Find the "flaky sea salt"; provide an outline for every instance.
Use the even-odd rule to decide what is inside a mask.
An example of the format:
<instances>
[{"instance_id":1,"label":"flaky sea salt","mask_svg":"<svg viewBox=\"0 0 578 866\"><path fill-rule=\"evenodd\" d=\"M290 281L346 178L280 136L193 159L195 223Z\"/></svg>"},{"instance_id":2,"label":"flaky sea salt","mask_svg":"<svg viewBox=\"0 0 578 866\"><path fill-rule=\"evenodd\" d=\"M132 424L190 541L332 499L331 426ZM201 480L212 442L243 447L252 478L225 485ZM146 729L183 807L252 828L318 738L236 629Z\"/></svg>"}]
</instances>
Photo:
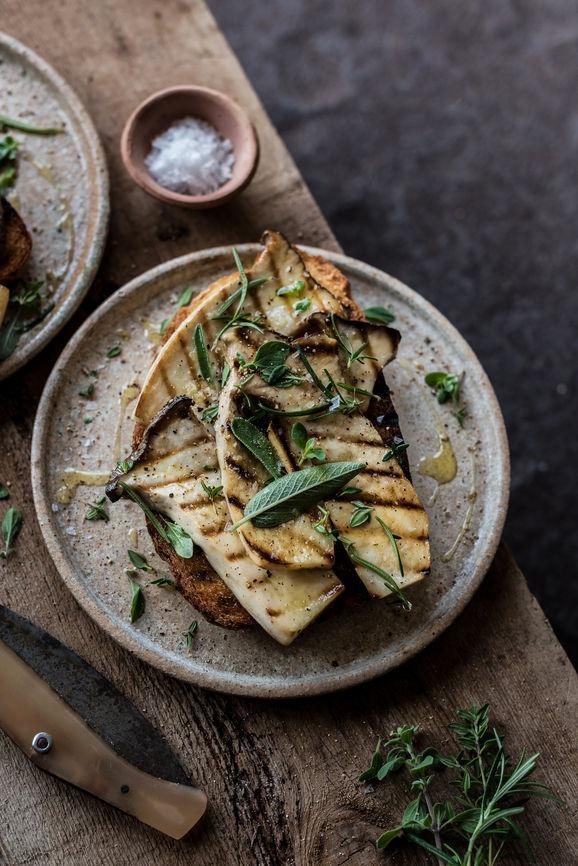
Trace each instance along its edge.
<instances>
[{"instance_id":1,"label":"flaky sea salt","mask_svg":"<svg viewBox=\"0 0 578 866\"><path fill-rule=\"evenodd\" d=\"M216 191L231 178L235 160L232 144L229 140L221 136L215 128L204 120L192 117L187 117L176 122L153 140L151 150L145 160L145 165L153 179L164 188L183 194L194 195L202 195Z\"/></svg>"}]
</instances>

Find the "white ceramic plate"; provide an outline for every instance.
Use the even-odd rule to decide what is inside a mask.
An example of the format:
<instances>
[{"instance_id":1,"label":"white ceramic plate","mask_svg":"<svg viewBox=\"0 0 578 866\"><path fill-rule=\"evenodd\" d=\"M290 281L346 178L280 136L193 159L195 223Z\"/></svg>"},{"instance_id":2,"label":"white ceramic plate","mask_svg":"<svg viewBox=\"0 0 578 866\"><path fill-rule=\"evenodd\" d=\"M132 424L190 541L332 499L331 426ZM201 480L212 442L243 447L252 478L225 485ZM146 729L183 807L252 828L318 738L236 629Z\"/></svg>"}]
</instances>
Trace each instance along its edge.
<instances>
[{"instance_id":1,"label":"white ceramic plate","mask_svg":"<svg viewBox=\"0 0 578 866\"><path fill-rule=\"evenodd\" d=\"M138 546L163 575L168 568L156 557L139 511L124 501L109 507L111 523L84 521L87 505L103 495L102 488L80 487L68 507L56 504L61 472L68 467L107 473L115 463L114 443L120 396L131 383L142 383L155 349L146 335L174 311L179 292L189 283L197 291L231 270L231 249L219 248L178 258L142 275L117 292L91 316L67 346L45 388L35 423L32 472L35 503L45 540L65 583L90 615L123 646L165 672L198 685L232 693L263 696L295 696L327 692L365 681L398 665L423 648L451 623L474 593L491 562L503 528L509 489L509 459L503 420L490 383L470 348L444 317L408 287L380 271L344 256L324 252L351 280L354 295L363 306L386 304L396 312L395 326L403 333L398 359L385 370L409 449L414 481L431 518L432 576L410 590L414 607L410 613L369 598L344 605L310 628L287 649L278 645L259 629L229 632L206 622L176 593L149 586L146 613L134 626L128 620L130 588L125 573L128 546L134 547L134 529L138 530ZM469 416L461 430L447 406L439 406L424 383L424 372L434 369L464 372L463 395ZM434 494L435 482L417 471L419 458L436 453L439 443L436 425L447 431L458 460L458 475ZM93 401L78 396L93 368L99 372ZM188 650L182 635L193 618L201 620L192 649ZM128 453L132 423L127 409L122 426L123 453ZM257 245L238 247L246 262L252 261ZM118 343L123 354L110 360L106 356L107 348ZM86 416L95 418L89 425L82 422Z\"/></svg>"},{"instance_id":2,"label":"white ceramic plate","mask_svg":"<svg viewBox=\"0 0 578 866\"><path fill-rule=\"evenodd\" d=\"M33 239L32 255L20 274L24 279L43 283L54 306L40 324L23 334L16 349L0 366L0 380L12 374L38 353L58 332L73 314L88 290L98 267L105 242L109 210L107 169L99 140L91 120L75 94L54 69L31 50L14 39L0 32L0 75L1 113L36 126L63 127L66 133L54 136L41 136L7 130L19 143L18 173L16 183L5 195L21 215Z\"/></svg>"}]
</instances>

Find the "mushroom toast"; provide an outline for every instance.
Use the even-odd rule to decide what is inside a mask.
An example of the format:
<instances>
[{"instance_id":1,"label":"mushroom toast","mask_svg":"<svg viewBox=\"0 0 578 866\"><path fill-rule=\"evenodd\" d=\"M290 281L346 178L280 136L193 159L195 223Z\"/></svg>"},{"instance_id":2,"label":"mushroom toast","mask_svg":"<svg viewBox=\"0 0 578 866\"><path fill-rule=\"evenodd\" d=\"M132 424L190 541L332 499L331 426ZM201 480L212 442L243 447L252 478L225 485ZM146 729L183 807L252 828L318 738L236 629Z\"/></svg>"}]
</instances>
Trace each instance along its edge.
<instances>
[{"instance_id":1,"label":"mushroom toast","mask_svg":"<svg viewBox=\"0 0 578 866\"><path fill-rule=\"evenodd\" d=\"M430 566L428 519L410 479L403 439L382 370L395 356L400 336L374 313L369 322L350 295L347 279L330 263L291 246L280 233L269 231L263 237L264 249L247 269L233 250L237 270L208 287L177 313L165 333L165 342L154 359L136 405L132 454L117 466L106 489L110 499L129 498L143 509L157 553L170 564L178 589L211 622L233 629L256 623L285 646L345 592L361 587L376 599L389 597L410 608L404 589L427 575Z\"/></svg>"}]
</instances>

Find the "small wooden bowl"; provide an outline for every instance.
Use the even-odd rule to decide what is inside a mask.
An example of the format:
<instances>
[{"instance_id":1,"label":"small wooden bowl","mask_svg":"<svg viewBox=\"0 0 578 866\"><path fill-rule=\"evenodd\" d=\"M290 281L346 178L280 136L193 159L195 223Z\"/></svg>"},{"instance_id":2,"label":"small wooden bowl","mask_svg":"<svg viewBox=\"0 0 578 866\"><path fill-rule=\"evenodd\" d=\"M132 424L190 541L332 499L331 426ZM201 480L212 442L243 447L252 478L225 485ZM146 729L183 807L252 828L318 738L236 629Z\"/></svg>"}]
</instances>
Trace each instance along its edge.
<instances>
[{"instance_id":1,"label":"small wooden bowl","mask_svg":"<svg viewBox=\"0 0 578 866\"><path fill-rule=\"evenodd\" d=\"M229 201L246 187L254 175L259 159L259 147L256 133L247 113L222 92L199 86L177 86L157 92L140 104L126 123L121 140L121 155L125 166L134 181L149 194L164 202L192 209L212 208ZM152 140L176 121L187 116L198 117L212 124L222 136L230 140L234 149L235 161L232 178L217 190L205 195L186 195L166 189L153 180L145 166L145 160L151 149Z\"/></svg>"}]
</instances>

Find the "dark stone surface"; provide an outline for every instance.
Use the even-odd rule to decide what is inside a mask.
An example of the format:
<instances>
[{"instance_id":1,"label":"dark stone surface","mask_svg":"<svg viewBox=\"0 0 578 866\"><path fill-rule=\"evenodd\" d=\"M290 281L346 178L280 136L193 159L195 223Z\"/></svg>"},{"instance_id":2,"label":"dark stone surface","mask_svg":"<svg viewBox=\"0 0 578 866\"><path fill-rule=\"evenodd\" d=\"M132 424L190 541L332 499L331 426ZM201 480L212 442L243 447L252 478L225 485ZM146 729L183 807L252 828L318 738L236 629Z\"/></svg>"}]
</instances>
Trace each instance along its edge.
<instances>
[{"instance_id":1,"label":"dark stone surface","mask_svg":"<svg viewBox=\"0 0 578 866\"><path fill-rule=\"evenodd\" d=\"M578 11L575 0L488 0L484 3L418 0L365 0L359 3L324 0L244 0L211 0L210 5L346 252L388 270L425 296L450 318L474 348L495 386L508 426L512 460L512 496L505 537L568 653L578 662L577 422L578 242Z\"/></svg>"}]
</instances>

